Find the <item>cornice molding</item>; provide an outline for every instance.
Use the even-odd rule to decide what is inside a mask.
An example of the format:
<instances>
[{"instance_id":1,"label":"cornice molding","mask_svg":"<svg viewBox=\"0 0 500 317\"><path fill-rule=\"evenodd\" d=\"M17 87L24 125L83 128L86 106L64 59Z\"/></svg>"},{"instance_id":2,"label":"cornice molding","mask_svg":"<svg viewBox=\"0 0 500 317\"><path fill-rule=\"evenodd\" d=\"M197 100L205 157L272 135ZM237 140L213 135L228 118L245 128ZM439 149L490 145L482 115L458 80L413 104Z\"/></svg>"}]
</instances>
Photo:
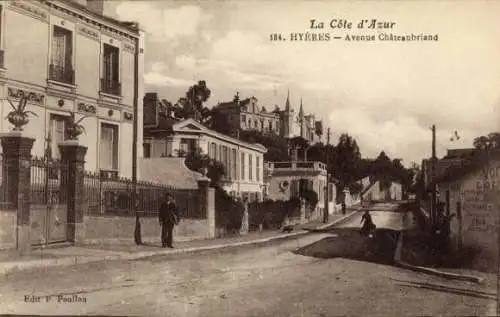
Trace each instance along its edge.
<instances>
[{"instance_id":1,"label":"cornice molding","mask_svg":"<svg viewBox=\"0 0 500 317\"><path fill-rule=\"evenodd\" d=\"M100 40L100 30L95 29L87 26L85 25L78 25L77 28L78 33L79 33L89 38L99 42Z\"/></svg>"},{"instance_id":2,"label":"cornice molding","mask_svg":"<svg viewBox=\"0 0 500 317\"><path fill-rule=\"evenodd\" d=\"M59 1L45 0L37 0L47 5L51 9L59 11L71 15L81 22L84 22L105 32L108 32L116 36L127 38L134 40L140 37L139 32L135 33L126 29L125 27L121 27L110 21L106 21L105 17L100 18L94 17L91 14L75 8L71 8L71 4L67 4Z\"/></svg>"},{"instance_id":3,"label":"cornice molding","mask_svg":"<svg viewBox=\"0 0 500 317\"><path fill-rule=\"evenodd\" d=\"M49 15L48 11L42 9L28 2L24 1L11 1L10 4L9 8L18 13L32 17L40 20L44 22L48 22L49 20Z\"/></svg>"}]
</instances>

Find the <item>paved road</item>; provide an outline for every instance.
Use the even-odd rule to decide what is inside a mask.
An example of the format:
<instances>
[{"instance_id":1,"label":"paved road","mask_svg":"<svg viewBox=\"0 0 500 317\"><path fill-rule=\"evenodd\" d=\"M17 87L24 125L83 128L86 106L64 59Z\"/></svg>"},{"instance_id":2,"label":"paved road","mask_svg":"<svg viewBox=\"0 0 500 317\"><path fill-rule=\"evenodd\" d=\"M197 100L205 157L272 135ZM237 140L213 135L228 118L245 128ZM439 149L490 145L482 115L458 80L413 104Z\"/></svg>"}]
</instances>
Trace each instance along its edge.
<instances>
[{"instance_id":1,"label":"paved road","mask_svg":"<svg viewBox=\"0 0 500 317\"><path fill-rule=\"evenodd\" d=\"M339 257L327 258L316 257L311 250L320 246L326 251L350 244L339 235L335 236L329 233L320 233L259 248L244 248L236 251L170 258L158 257L136 261L83 264L75 267L55 268L39 271L15 273L5 277L0 277L0 313L37 314L94 314L144 316L323 316L343 315L360 316L448 315L463 316L492 314L495 308L494 285L484 287L462 282L450 281L385 265ZM40 303L25 303L25 295L40 296ZM63 294L66 301L76 298L86 302L57 302L57 294ZM50 302L45 302L46 296L51 296Z\"/></svg>"}]
</instances>

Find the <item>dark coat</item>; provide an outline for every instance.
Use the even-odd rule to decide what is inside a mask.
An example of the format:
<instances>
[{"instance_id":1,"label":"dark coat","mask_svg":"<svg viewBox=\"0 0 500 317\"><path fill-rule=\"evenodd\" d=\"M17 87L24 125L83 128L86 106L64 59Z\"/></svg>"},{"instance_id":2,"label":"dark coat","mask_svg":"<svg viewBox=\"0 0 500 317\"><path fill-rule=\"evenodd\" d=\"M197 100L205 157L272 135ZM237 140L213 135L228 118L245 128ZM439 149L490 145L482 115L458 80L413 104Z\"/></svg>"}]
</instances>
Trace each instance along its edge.
<instances>
[{"instance_id":1,"label":"dark coat","mask_svg":"<svg viewBox=\"0 0 500 317\"><path fill-rule=\"evenodd\" d=\"M174 200L169 202L165 201L160 205L159 212L159 219L160 223L165 224L177 224L179 221L179 215L177 209L178 209L176 204Z\"/></svg>"}]
</instances>

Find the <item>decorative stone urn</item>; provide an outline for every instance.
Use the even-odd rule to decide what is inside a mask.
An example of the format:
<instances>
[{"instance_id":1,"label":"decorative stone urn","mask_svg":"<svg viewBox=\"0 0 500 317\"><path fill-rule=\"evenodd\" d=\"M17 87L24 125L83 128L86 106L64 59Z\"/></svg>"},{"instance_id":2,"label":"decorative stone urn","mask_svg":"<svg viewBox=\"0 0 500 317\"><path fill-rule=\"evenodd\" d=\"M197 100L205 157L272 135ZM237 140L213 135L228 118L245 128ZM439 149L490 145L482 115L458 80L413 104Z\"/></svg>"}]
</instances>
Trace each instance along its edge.
<instances>
[{"instance_id":1,"label":"decorative stone urn","mask_svg":"<svg viewBox=\"0 0 500 317\"><path fill-rule=\"evenodd\" d=\"M7 120L13 125L14 125L13 131L23 131L23 126L30 122L27 114L23 113L18 113L14 111L11 111L7 116Z\"/></svg>"},{"instance_id":2,"label":"decorative stone urn","mask_svg":"<svg viewBox=\"0 0 500 317\"><path fill-rule=\"evenodd\" d=\"M14 106L12 102L8 100L13 110L9 112L6 118L12 125L14 125L13 131L23 131L23 126L29 122L29 114L37 116L33 111L25 111L28 98L23 96L21 97L17 106Z\"/></svg>"},{"instance_id":3,"label":"decorative stone urn","mask_svg":"<svg viewBox=\"0 0 500 317\"><path fill-rule=\"evenodd\" d=\"M85 132L85 128L80 123L82 120L86 118L86 116L81 117L78 121L75 121L75 115L73 112L70 116L68 121L66 127L65 131L68 139L71 140L78 140L78 138L81 134Z\"/></svg>"}]
</instances>

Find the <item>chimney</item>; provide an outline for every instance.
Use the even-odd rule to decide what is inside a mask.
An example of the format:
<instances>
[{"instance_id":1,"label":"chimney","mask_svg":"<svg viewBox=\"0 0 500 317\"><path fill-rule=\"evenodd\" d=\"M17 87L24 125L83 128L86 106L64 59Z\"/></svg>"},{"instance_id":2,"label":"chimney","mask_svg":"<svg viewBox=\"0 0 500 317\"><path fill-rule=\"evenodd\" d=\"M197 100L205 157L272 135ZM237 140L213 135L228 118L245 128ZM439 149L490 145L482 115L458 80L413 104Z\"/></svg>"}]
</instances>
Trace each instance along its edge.
<instances>
[{"instance_id":1,"label":"chimney","mask_svg":"<svg viewBox=\"0 0 500 317\"><path fill-rule=\"evenodd\" d=\"M102 0L87 0L87 9L88 9L93 12L98 14L103 15L104 11L104 1Z\"/></svg>"}]
</instances>

